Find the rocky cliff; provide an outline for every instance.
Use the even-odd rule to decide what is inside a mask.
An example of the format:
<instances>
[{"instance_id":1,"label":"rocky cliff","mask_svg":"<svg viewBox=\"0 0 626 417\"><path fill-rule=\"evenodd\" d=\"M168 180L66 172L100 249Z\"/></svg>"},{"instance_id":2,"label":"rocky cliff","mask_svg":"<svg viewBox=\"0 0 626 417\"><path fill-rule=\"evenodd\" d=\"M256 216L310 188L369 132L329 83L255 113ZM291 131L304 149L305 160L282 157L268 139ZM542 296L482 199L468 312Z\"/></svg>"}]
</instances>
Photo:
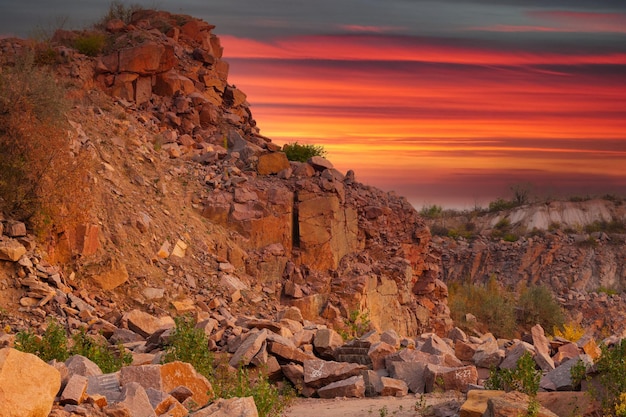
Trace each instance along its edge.
<instances>
[{"instance_id":1,"label":"rocky cliff","mask_svg":"<svg viewBox=\"0 0 626 417\"><path fill-rule=\"evenodd\" d=\"M129 25L114 19L106 25L107 46L94 57L85 56L70 46L91 32L58 31L52 40L53 66L75 103L68 115L68 135L76 147L88 148L97 168L90 174L92 206L91 221L76 228L61 230L44 247L30 248L42 265L59 264L64 291L100 304L100 315L110 317L131 306L150 311L196 312L225 305L243 313L269 316L288 305L298 305L306 319L341 328L352 311L366 312L374 329L393 329L407 337L431 330L444 334L451 326L446 304L447 288L440 279L438 254L431 249L429 229L406 199L359 183L353 172L339 173L327 159L316 157L305 163L290 162L272 141L260 134L245 94L228 81L228 63L222 59L222 47L213 26L189 16L144 10L134 13ZM11 309L21 303L22 324L34 324L55 308L56 299L44 301L26 284L6 279L4 305ZM10 65L20 53L32 47L28 42L2 39L3 63ZM4 268L5 278L13 278L14 271Z\"/></svg>"},{"instance_id":2,"label":"rocky cliff","mask_svg":"<svg viewBox=\"0 0 626 417\"><path fill-rule=\"evenodd\" d=\"M516 289L521 285L542 284L551 289L577 322L587 327L612 333L624 330L623 310L626 305L626 235L623 229L626 222L626 209L620 199L579 201L529 205L506 211L470 217L462 215L444 220L447 228L469 228L463 225L472 224L472 237L466 238L434 237L433 243L442 253L442 275L445 282L469 282L484 283L492 276L509 288ZM440 227L444 219L430 221L432 228ZM505 228L510 237L501 238ZM603 309L612 313L602 314Z\"/></svg>"}]
</instances>

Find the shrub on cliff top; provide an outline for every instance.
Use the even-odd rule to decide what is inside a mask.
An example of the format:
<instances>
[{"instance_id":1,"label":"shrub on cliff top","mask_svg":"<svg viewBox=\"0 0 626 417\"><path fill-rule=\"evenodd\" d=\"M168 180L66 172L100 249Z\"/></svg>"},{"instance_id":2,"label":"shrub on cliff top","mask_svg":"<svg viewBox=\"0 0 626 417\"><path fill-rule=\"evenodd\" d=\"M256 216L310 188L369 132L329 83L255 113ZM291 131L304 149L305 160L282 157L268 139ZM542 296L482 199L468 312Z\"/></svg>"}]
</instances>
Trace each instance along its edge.
<instances>
[{"instance_id":1,"label":"shrub on cliff top","mask_svg":"<svg viewBox=\"0 0 626 417\"><path fill-rule=\"evenodd\" d=\"M290 161L306 162L310 158L314 156L318 156L325 157L327 153L322 146L318 145L307 144L303 145L297 142L292 143L283 145L283 150Z\"/></svg>"}]
</instances>

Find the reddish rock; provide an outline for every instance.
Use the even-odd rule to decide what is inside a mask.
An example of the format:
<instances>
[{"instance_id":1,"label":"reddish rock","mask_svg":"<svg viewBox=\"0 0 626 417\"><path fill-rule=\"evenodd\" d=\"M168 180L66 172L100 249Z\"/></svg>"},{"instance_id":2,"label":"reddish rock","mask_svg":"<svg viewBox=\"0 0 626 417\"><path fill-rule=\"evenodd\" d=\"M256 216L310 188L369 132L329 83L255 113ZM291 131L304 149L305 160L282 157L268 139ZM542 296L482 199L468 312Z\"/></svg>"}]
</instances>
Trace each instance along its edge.
<instances>
[{"instance_id":1,"label":"reddish rock","mask_svg":"<svg viewBox=\"0 0 626 417\"><path fill-rule=\"evenodd\" d=\"M389 344L381 341L376 343L372 344L368 352L368 355L371 360L372 364L372 369L375 370L385 369L386 365L385 358L392 354L396 352L396 348Z\"/></svg>"},{"instance_id":2,"label":"reddish rock","mask_svg":"<svg viewBox=\"0 0 626 417\"><path fill-rule=\"evenodd\" d=\"M290 167L289 162L285 153L281 152L271 152L260 155L258 160L257 171L259 175L270 175L277 174L281 171Z\"/></svg>"},{"instance_id":3,"label":"reddish rock","mask_svg":"<svg viewBox=\"0 0 626 417\"><path fill-rule=\"evenodd\" d=\"M367 369L367 366L350 363L341 363L332 361L314 360L306 360L303 365L304 373L304 380L305 384L314 388L319 388L334 382L346 379L355 375L359 375L361 370Z\"/></svg>"},{"instance_id":4,"label":"reddish rock","mask_svg":"<svg viewBox=\"0 0 626 417\"><path fill-rule=\"evenodd\" d=\"M258 412L253 397L244 397L242 398L218 399L211 405L193 414L194 417L258 417Z\"/></svg>"},{"instance_id":5,"label":"reddish rock","mask_svg":"<svg viewBox=\"0 0 626 417\"><path fill-rule=\"evenodd\" d=\"M469 384L477 384L478 375L476 367L472 365L459 368L450 368L437 365L428 364L425 369L424 375L425 383L425 392L432 392L436 390L441 390L446 391L451 390L455 390L463 392L467 392Z\"/></svg>"},{"instance_id":6,"label":"reddish rock","mask_svg":"<svg viewBox=\"0 0 626 417\"><path fill-rule=\"evenodd\" d=\"M344 380L331 383L317 390L318 395L322 398L349 397L356 398L361 398L365 396L365 384L362 376L353 376Z\"/></svg>"},{"instance_id":7,"label":"reddish rock","mask_svg":"<svg viewBox=\"0 0 626 417\"><path fill-rule=\"evenodd\" d=\"M88 378L84 376L76 374L72 374L62 392L58 401L62 404L71 404L76 405L81 404L85 400L87 396L86 392L88 383Z\"/></svg>"},{"instance_id":8,"label":"reddish rock","mask_svg":"<svg viewBox=\"0 0 626 417\"><path fill-rule=\"evenodd\" d=\"M459 417L483 417L483 416L487 409L489 399L498 397L504 395L506 391L496 390L470 390L467 394L467 400L461 405Z\"/></svg>"},{"instance_id":9,"label":"reddish rock","mask_svg":"<svg viewBox=\"0 0 626 417\"><path fill-rule=\"evenodd\" d=\"M168 316L156 317L136 309L124 314L123 318L128 324L128 328L134 332L143 336L143 337L147 337L154 333L158 330L164 328L171 328L175 326L174 320Z\"/></svg>"},{"instance_id":10,"label":"reddish rock","mask_svg":"<svg viewBox=\"0 0 626 417\"><path fill-rule=\"evenodd\" d=\"M388 370L391 377L404 381L406 383L409 390L414 393L424 393L425 386L424 377L424 372L426 367L426 363L416 362L407 362L393 361L388 364Z\"/></svg>"},{"instance_id":11,"label":"reddish rock","mask_svg":"<svg viewBox=\"0 0 626 417\"><path fill-rule=\"evenodd\" d=\"M335 359L334 352L339 346L343 345L343 339L341 335L334 330L330 329L320 329L315 332L313 343L314 348L317 353L319 357L330 360Z\"/></svg>"},{"instance_id":12,"label":"reddish rock","mask_svg":"<svg viewBox=\"0 0 626 417\"><path fill-rule=\"evenodd\" d=\"M11 348L2 348L0 352L0 400L1 408L6 414L1 414L8 417L26 416L31 417L47 417L51 410L55 397L61 386L61 379L59 371L47 364L36 356L31 354L21 352Z\"/></svg>"},{"instance_id":13,"label":"reddish rock","mask_svg":"<svg viewBox=\"0 0 626 417\"><path fill-rule=\"evenodd\" d=\"M483 415L483 417L506 417L527 415L528 405L530 398L525 394L513 391L503 395L490 398L488 401L487 409ZM539 411L538 409L537 417L558 417L558 416L541 405Z\"/></svg>"},{"instance_id":14,"label":"reddish rock","mask_svg":"<svg viewBox=\"0 0 626 417\"><path fill-rule=\"evenodd\" d=\"M281 358L285 360L294 362L300 364L307 360L315 359L314 355L306 353L299 349L295 347L272 341L268 343L268 349L270 353Z\"/></svg>"},{"instance_id":15,"label":"reddish rock","mask_svg":"<svg viewBox=\"0 0 626 417\"><path fill-rule=\"evenodd\" d=\"M550 355L550 348L548 340L545 335L544 330L539 324L537 324L531 328L531 333L533 344L535 348L535 355L534 357L535 361L543 371L549 371L555 369L555 365Z\"/></svg>"},{"instance_id":16,"label":"reddish rock","mask_svg":"<svg viewBox=\"0 0 626 417\"><path fill-rule=\"evenodd\" d=\"M141 75L149 75L168 71L173 68L176 61L173 48L156 42L149 41L142 44L132 47L119 50L119 62L117 71L133 73Z\"/></svg>"},{"instance_id":17,"label":"reddish rock","mask_svg":"<svg viewBox=\"0 0 626 417\"><path fill-rule=\"evenodd\" d=\"M266 329L259 331L251 331L250 333L231 358L229 364L234 367L245 366L249 364L254 356L257 354L265 342L268 334Z\"/></svg>"},{"instance_id":18,"label":"reddish rock","mask_svg":"<svg viewBox=\"0 0 626 417\"><path fill-rule=\"evenodd\" d=\"M163 73L157 75L155 84L153 88L153 92L158 95L165 96L173 96L175 93L180 92L185 95L192 93L195 89L193 82L188 78L180 74L173 70Z\"/></svg>"},{"instance_id":19,"label":"reddish rock","mask_svg":"<svg viewBox=\"0 0 626 417\"><path fill-rule=\"evenodd\" d=\"M408 387L407 383L402 380L386 377L381 377L382 388L380 392L380 396L387 396L402 397L408 395Z\"/></svg>"}]
</instances>

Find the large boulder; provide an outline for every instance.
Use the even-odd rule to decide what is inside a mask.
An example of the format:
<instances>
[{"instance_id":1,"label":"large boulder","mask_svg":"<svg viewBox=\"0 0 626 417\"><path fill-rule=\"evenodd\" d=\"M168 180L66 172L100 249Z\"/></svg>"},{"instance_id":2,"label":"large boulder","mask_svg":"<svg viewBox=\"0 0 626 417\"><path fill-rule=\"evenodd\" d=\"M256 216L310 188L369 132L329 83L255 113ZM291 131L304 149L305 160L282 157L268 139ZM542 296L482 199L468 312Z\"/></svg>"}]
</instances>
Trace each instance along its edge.
<instances>
[{"instance_id":1,"label":"large boulder","mask_svg":"<svg viewBox=\"0 0 626 417\"><path fill-rule=\"evenodd\" d=\"M2 348L0 352L0 417L47 417L51 410L55 397L61 386L61 377L59 371L47 364L36 356L28 353L21 352L11 348Z\"/></svg>"}]
</instances>

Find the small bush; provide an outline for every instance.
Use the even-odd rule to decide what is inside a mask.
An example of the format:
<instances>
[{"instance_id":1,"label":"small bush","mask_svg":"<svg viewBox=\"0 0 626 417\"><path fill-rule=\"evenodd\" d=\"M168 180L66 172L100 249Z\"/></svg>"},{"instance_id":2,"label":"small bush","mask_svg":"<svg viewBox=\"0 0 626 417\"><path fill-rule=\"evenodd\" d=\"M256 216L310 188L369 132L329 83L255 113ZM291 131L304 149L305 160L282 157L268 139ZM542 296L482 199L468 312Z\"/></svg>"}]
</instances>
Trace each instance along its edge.
<instances>
[{"instance_id":1,"label":"small bush","mask_svg":"<svg viewBox=\"0 0 626 417\"><path fill-rule=\"evenodd\" d=\"M64 362L70 355L67 343L67 338L65 330L55 319L49 319L47 325L47 327L41 337L29 330L16 333L15 349L28 353L34 354L46 362L53 360Z\"/></svg>"},{"instance_id":2,"label":"small bush","mask_svg":"<svg viewBox=\"0 0 626 417\"><path fill-rule=\"evenodd\" d=\"M213 374L213 354L208 348L208 338L203 330L195 327L195 320L188 316L180 316L175 319L176 327L170 336L170 338L165 350L165 354L163 358L163 363L177 361L181 361L189 363L200 373L210 380Z\"/></svg>"},{"instance_id":3,"label":"small bush","mask_svg":"<svg viewBox=\"0 0 626 417\"><path fill-rule=\"evenodd\" d=\"M499 369L495 368L491 369L489 378L485 382L485 388L494 390L517 391L522 392L532 397L536 396L539 388L541 376L541 371L537 370L535 362L531 353L526 351L518 361L514 369Z\"/></svg>"},{"instance_id":4,"label":"small bush","mask_svg":"<svg viewBox=\"0 0 626 417\"><path fill-rule=\"evenodd\" d=\"M488 210L490 212L497 212L511 209L517 207L519 204L515 201L506 200L502 198L497 198L497 199L489 203Z\"/></svg>"},{"instance_id":5,"label":"small bush","mask_svg":"<svg viewBox=\"0 0 626 417\"><path fill-rule=\"evenodd\" d=\"M616 416L622 405L621 395L626 392L626 355L626 339L622 339L620 343L611 348L604 345L601 346L602 354L596 364L600 382L603 388L596 395L601 401L604 411L606 415Z\"/></svg>"},{"instance_id":6,"label":"small bush","mask_svg":"<svg viewBox=\"0 0 626 417\"><path fill-rule=\"evenodd\" d=\"M369 331L370 325L369 314L365 311L360 311L357 309L350 312L348 317L344 321L345 329L340 330L338 333L346 340L357 338Z\"/></svg>"},{"instance_id":7,"label":"small bush","mask_svg":"<svg viewBox=\"0 0 626 417\"><path fill-rule=\"evenodd\" d=\"M82 329L76 333L72 337L74 344L70 352L73 355L81 355L86 357L98 365L103 373L111 373L119 371L124 366L129 366L132 362L132 354L128 353L122 345L118 345L115 353L111 351L107 342L99 340L86 334L86 330Z\"/></svg>"},{"instance_id":8,"label":"small bush","mask_svg":"<svg viewBox=\"0 0 626 417\"><path fill-rule=\"evenodd\" d=\"M437 205L431 205L429 206L423 206L421 210L420 211L420 215L424 217L432 219L436 219L442 217L443 212L443 208L441 206Z\"/></svg>"},{"instance_id":9,"label":"small bush","mask_svg":"<svg viewBox=\"0 0 626 417\"><path fill-rule=\"evenodd\" d=\"M585 329L577 323L566 323L562 325L562 330L557 327L554 328L554 336L563 338L572 342L577 342L585 333Z\"/></svg>"},{"instance_id":10,"label":"small bush","mask_svg":"<svg viewBox=\"0 0 626 417\"><path fill-rule=\"evenodd\" d=\"M564 323L564 318L562 309L548 288L542 285L535 285L526 288L522 291L517 304L520 311L520 323L529 327L538 323L545 329L560 328Z\"/></svg>"},{"instance_id":11,"label":"small bush","mask_svg":"<svg viewBox=\"0 0 626 417\"><path fill-rule=\"evenodd\" d=\"M107 41L107 36L103 33L96 32L93 32L82 35L75 39L73 46L76 50L82 54L93 57L97 56L103 50L105 46Z\"/></svg>"},{"instance_id":12,"label":"small bush","mask_svg":"<svg viewBox=\"0 0 626 417\"><path fill-rule=\"evenodd\" d=\"M109 21L116 19L122 20L126 24L131 23L132 14L136 11L143 9L142 5L134 4L127 6L123 3L119 1L115 0L110 3L108 12L95 26L99 28L104 28Z\"/></svg>"},{"instance_id":13,"label":"small bush","mask_svg":"<svg viewBox=\"0 0 626 417\"><path fill-rule=\"evenodd\" d=\"M318 145L307 144L303 145L296 142L294 143L286 144L283 146L283 150L290 161L306 162L309 159L314 156L318 156L325 157L327 153L322 146Z\"/></svg>"},{"instance_id":14,"label":"small bush","mask_svg":"<svg viewBox=\"0 0 626 417\"><path fill-rule=\"evenodd\" d=\"M501 288L494 277L491 277L489 281L484 285L476 285L468 282L463 284L452 283L449 287L449 305L452 319L462 327L466 327L464 323L464 318L467 313L473 314L488 329L497 336L502 337L512 337L516 328L515 312L514 308L515 302L513 295Z\"/></svg>"}]
</instances>

